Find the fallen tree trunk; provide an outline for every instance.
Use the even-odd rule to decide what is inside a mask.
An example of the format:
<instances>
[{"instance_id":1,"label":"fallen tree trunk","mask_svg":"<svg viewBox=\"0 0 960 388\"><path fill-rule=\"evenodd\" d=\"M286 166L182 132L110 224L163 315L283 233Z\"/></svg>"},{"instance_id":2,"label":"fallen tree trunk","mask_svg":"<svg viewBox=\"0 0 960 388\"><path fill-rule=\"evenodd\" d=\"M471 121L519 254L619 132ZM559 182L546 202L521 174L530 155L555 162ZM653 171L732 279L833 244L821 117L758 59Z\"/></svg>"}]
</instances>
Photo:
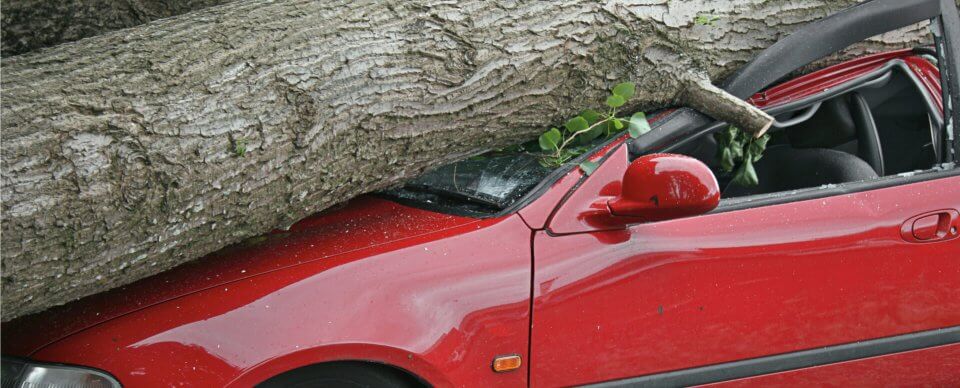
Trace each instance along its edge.
<instances>
[{"instance_id":1,"label":"fallen tree trunk","mask_svg":"<svg viewBox=\"0 0 960 388\"><path fill-rule=\"evenodd\" d=\"M168 17L226 2L231 0L16 0L4 2L0 26L2 26L2 49L0 55L5 57L101 34L105 32L139 25L154 20Z\"/></svg>"},{"instance_id":2,"label":"fallen tree trunk","mask_svg":"<svg viewBox=\"0 0 960 388\"><path fill-rule=\"evenodd\" d=\"M2 100L2 235L4 320L128 283L294 221L351 197L393 185L436 165L489 149L535 137L549 123L559 122L583 108L599 106L610 85L633 80L639 87L632 110L671 104L682 96L692 74L717 80L794 28L851 4L847 1L721 1L707 5L664 1L658 5L586 1L501 3L482 1L395 4L377 0L329 2L240 0L227 6L207 9L4 60ZM914 28L874 40L874 47L911 46L921 41L926 29Z\"/></svg>"}]
</instances>

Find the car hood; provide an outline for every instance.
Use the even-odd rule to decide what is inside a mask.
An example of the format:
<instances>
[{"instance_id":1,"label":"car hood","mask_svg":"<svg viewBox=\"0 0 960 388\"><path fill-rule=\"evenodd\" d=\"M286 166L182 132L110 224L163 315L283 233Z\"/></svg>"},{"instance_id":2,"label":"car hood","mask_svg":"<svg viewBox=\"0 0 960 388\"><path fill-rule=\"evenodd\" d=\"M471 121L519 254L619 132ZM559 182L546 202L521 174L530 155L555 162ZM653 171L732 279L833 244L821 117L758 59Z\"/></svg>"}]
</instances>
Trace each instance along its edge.
<instances>
[{"instance_id":1,"label":"car hood","mask_svg":"<svg viewBox=\"0 0 960 388\"><path fill-rule=\"evenodd\" d=\"M2 324L3 339L2 350L4 354L28 356L45 346L92 326L153 305L181 297L195 292L299 264L418 236L478 221L478 219L443 214L401 205L378 197L366 196L352 200L346 204L302 220L285 231L277 231L248 240L168 271L101 294L94 295L39 313L16 319Z\"/></svg>"}]
</instances>

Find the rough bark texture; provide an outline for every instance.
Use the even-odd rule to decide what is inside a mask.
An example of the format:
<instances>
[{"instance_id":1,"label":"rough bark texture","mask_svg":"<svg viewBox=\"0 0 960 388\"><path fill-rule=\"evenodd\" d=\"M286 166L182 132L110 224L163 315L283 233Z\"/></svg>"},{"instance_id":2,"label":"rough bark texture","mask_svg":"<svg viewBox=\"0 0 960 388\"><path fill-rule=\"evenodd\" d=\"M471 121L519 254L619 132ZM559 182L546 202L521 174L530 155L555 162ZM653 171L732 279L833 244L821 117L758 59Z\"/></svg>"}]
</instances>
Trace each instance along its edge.
<instances>
[{"instance_id":1,"label":"rough bark texture","mask_svg":"<svg viewBox=\"0 0 960 388\"><path fill-rule=\"evenodd\" d=\"M851 4L846 0L774 0L686 2L660 0L535 2L511 1L404 2L378 1L241 0L226 6L211 8L3 60L2 121L2 191L3 321L142 278L276 227L283 227L305 216L356 195L396 184L428 168L493 147L525 140L585 107L597 107L613 83L630 80L638 83L637 102L626 110L671 104L684 90L680 76L693 70L717 80L796 27ZM921 40L923 28L913 28L873 40L874 47L912 46ZM710 26L694 23L699 13L719 17Z\"/></svg>"},{"instance_id":2,"label":"rough bark texture","mask_svg":"<svg viewBox=\"0 0 960 388\"><path fill-rule=\"evenodd\" d=\"M768 130L775 120L772 116L743 100L739 99L716 86L706 77L692 75L687 79L687 83L680 95L679 99L688 106L716 119L730 123L737 123L739 127L759 138Z\"/></svg>"},{"instance_id":3,"label":"rough bark texture","mask_svg":"<svg viewBox=\"0 0 960 388\"><path fill-rule=\"evenodd\" d=\"M101 34L105 32L139 25L154 20L181 14L186 12L224 3L231 0L12 0L4 1L0 23L2 27L2 49L0 53L3 57L19 54L37 49Z\"/></svg>"}]
</instances>

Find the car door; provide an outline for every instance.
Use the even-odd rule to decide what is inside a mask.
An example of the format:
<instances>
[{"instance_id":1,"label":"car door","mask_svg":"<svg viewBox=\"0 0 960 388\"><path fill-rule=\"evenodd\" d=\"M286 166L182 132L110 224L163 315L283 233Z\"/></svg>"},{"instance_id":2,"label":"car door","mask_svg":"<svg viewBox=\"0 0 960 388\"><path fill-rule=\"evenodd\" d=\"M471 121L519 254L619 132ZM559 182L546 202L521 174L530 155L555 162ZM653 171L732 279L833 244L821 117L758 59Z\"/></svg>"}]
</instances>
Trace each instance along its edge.
<instances>
[{"instance_id":1,"label":"car door","mask_svg":"<svg viewBox=\"0 0 960 388\"><path fill-rule=\"evenodd\" d=\"M960 239L929 243L906 242L900 229L918 215L941 209L960 209L960 177L953 176L870 191L631 226L621 230L553 235L545 230L535 236L534 322L532 340L533 385L552 386L600 382L649 375L643 382L701 383L839 362L861 357L913 350L957 341L960 324ZM849 351L838 345L881 339ZM940 368L937 357L930 357L925 367ZM820 348L812 353L798 352Z\"/></svg>"},{"instance_id":2,"label":"car door","mask_svg":"<svg viewBox=\"0 0 960 388\"><path fill-rule=\"evenodd\" d=\"M684 109L662 120L650 135L611 151L598 169L569 194L534 240L533 313L531 339L531 385L558 386L600 383L611 386L645 384L674 386L711 383L762 376L780 376L791 384L845 376L847 382L888 383L904 375L923 376L930 383L958 383L960 372L950 366L960 352L960 241L956 237L957 211L960 207L960 174L954 169L903 176L848 188L830 188L800 196L785 194L754 203L723 204L712 212L699 216L615 227L595 221L595 200L617 190L631 155L657 149L666 140L688 133L705 119ZM841 34L844 39L860 39L922 19L936 18L935 27L943 27L938 41L946 97L957 107L956 19L956 7L949 1L922 0L901 2L879 0L861 5L797 33L805 39L786 39L757 58L725 87L743 99L796 68L830 52L805 51L804 41L828 39L817 34ZM932 218L943 238L919 240ZM946 129L956 131L956 110L945 113ZM787 52L797 57L787 64L775 54Z\"/></svg>"}]
</instances>

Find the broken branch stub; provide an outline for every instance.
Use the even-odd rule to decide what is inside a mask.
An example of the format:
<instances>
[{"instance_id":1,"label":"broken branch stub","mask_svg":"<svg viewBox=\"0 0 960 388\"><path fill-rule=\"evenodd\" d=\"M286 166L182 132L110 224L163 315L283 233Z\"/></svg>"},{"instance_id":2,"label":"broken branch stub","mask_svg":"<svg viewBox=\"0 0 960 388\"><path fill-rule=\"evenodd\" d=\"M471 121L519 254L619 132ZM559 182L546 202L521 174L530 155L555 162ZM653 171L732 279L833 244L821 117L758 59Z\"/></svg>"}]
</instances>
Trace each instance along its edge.
<instances>
[{"instance_id":1,"label":"broken branch stub","mask_svg":"<svg viewBox=\"0 0 960 388\"><path fill-rule=\"evenodd\" d=\"M680 95L680 102L718 120L727 122L751 134L756 138L761 137L770 127L774 123L774 118L758 108L741 99L728 93L712 84L707 77L691 76L683 80L685 86Z\"/></svg>"}]
</instances>

